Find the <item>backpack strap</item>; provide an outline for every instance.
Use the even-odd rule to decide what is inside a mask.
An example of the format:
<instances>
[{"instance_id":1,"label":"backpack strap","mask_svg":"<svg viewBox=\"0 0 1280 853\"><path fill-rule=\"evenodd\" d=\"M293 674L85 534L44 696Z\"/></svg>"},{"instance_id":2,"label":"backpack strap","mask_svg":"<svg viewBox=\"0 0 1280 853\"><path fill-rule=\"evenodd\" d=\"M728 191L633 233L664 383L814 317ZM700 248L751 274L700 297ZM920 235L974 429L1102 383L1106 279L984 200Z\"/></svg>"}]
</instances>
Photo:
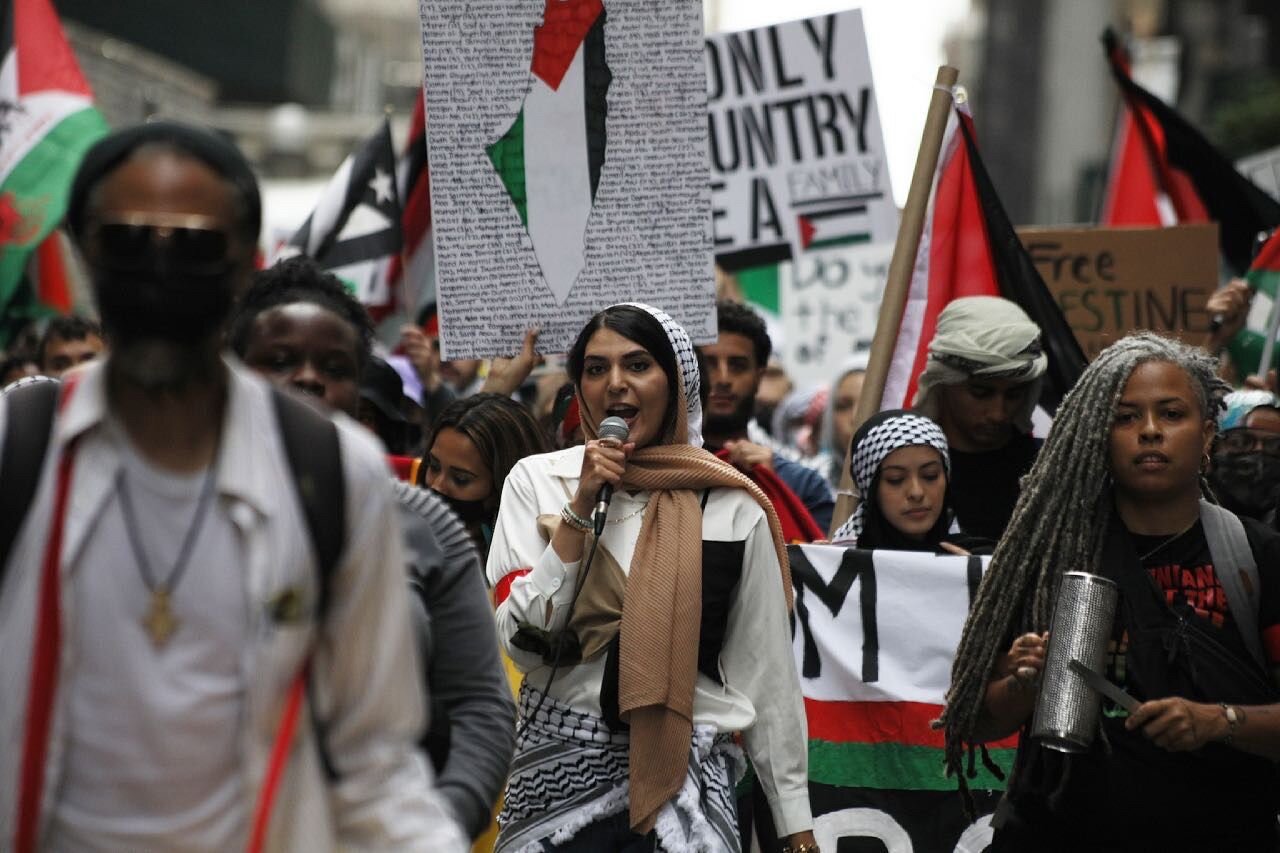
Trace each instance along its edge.
<instances>
[{"instance_id":1,"label":"backpack strap","mask_svg":"<svg viewBox=\"0 0 1280 853\"><path fill-rule=\"evenodd\" d=\"M345 542L345 485L337 426L331 421L305 404L274 388L272 392L282 441L306 521L319 571L316 621L322 621L328 607L333 576Z\"/></svg>"},{"instance_id":2,"label":"backpack strap","mask_svg":"<svg viewBox=\"0 0 1280 853\"><path fill-rule=\"evenodd\" d=\"M313 545L318 571L318 591L315 618L318 626L323 623L330 602L333 576L345 542L345 484L338 432L335 424L306 404L273 387L272 392L282 441ZM316 738L320 760L327 778L333 782L339 775L327 747L324 725L317 715L315 702L311 694L310 663L309 659L294 689L305 691L308 697L307 709ZM278 739L288 742L293 726L288 713ZM262 798L268 814L274 790L269 790ZM291 701L292 714L297 714L297 704Z\"/></svg>"},{"instance_id":3,"label":"backpack strap","mask_svg":"<svg viewBox=\"0 0 1280 853\"><path fill-rule=\"evenodd\" d=\"M1228 606L1250 654L1265 672L1269 670L1263 652L1258 625L1260 582L1258 570L1243 523L1236 515L1217 505L1200 500L1200 514L1216 575L1226 594Z\"/></svg>"},{"instance_id":4,"label":"backpack strap","mask_svg":"<svg viewBox=\"0 0 1280 853\"><path fill-rule=\"evenodd\" d=\"M3 578L10 551L32 503L39 481L48 447L61 384L55 380L44 379L15 386L3 395L7 413L7 423L0 455L0 482L5 485L0 491L0 582Z\"/></svg>"}]
</instances>

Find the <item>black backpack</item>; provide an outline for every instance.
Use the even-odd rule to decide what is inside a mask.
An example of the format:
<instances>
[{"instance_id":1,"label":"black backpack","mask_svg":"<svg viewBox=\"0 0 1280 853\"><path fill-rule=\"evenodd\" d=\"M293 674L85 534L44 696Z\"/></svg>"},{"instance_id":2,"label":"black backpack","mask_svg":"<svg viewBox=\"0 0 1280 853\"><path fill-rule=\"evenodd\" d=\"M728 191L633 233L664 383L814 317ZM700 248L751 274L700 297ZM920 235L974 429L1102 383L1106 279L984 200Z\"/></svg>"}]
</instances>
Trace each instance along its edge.
<instances>
[{"instance_id":1,"label":"black backpack","mask_svg":"<svg viewBox=\"0 0 1280 853\"><path fill-rule=\"evenodd\" d=\"M345 487L337 428L330 420L303 403L274 388L272 395L281 437L310 534L319 571L317 617L321 621L327 610L332 579L345 539ZM2 581L12 546L27 514L39 482L61 390L61 382L45 380L21 384L4 393L8 422L0 455L0 577Z\"/></svg>"}]
</instances>

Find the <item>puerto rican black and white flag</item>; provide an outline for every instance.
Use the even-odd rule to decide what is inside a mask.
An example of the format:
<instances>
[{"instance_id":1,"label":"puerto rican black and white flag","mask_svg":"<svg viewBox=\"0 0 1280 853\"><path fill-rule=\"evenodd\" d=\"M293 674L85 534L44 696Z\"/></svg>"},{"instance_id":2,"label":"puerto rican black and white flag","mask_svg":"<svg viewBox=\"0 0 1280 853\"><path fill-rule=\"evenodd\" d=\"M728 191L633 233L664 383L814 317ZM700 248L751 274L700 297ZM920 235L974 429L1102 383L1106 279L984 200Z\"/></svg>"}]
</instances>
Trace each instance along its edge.
<instances>
[{"instance_id":1,"label":"puerto rican black and white flag","mask_svg":"<svg viewBox=\"0 0 1280 853\"><path fill-rule=\"evenodd\" d=\"M348 283L356 297L370 309L386 308L393 303L389 274L393 260L397 259L402 248L401 205L396 184L396 159L392 143L389 121L384 118L379 128L352 154L347 157L326 186L316 208L280 252L277 259L303 254L312 258L323 267Z\"/></svg>"}]
</instances>

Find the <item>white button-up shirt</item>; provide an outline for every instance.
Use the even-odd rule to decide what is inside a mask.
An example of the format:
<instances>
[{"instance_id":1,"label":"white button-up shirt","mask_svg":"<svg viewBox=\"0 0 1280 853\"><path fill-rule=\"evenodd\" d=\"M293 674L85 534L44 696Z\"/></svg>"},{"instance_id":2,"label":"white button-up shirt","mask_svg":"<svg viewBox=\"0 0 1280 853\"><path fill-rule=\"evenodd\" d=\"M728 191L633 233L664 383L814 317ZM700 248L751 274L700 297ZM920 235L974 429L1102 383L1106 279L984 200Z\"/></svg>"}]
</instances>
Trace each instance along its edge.
<instances>
[{"instance_id":1,"label":"white button-up shirt","mask_svg":"<svg viewBox=\"0 0 1280 853\"><path fill-rule=\"evenodd\" d=\"M776 552L764 510L742 489L712 488L703 515L703 540L744 542L742 575L733 596L720 661L721 685L699 671L694 686L693 723L713 725L720 732L741 732L782 836L812 828L807 781L807 723L793 656L789 619ZM488 580L505 596L496 611L500 642L534 688L545 691L550 670L538 656L514 647L510 641L521 624L554 631L566 625L581 562L565 564L539 532L536 519L541 515L556 515L576 491L584 453L582 446L522 459L507 476L487 566ZM599 546L609 551L624 572L628 571L650 495L615 490ZM600 691L604 655L574 666L560 667L548 693L559 701L600 716Z\"/></svg>"},{"instance_id":2,"label":"white button-up shirt","mask_svg":"<svg viewBox=\"0 0 1280 853\"><path fill-rule=\"evenodd\" d=\"M338 780L326 781L310 713L304 709L275 802L267 850L310 851L334 849L464 851L467 844L432 782L429 765L414 746L424 719L424 691L411 633L398 519L381 450L374 438L348 419L337 419L345 483L346 544L331 582L332 596L321 626L305 607L297 621L277 622L268 605L289 590L314 603L319 581L310 536L283 446L268 385L228 358L228 396L218 453L214 508L234 524L245 562L229 568L240 574L248 624L239 653L244 699L238 762L246 816L253 812L281 719L285 696L308 653L314 652L310 692ZM40 825L46 831L59 789L68 734L67 687L78 673L71 638L78 626L74 592L85 539L113 495L122 459L108 422L104 364L95 364L81 372L74 393L58 417L35 499L11 552L0 591L0 839L0 848L12 843L16 823L41 570L52 516L57 463L71 439L78 439L64 525L60 570L62 643L44 775ZM0 441L13 418L0 397ZM158 839L153 849L174 849L169 839Z\"/></svg>"}]
</instances>

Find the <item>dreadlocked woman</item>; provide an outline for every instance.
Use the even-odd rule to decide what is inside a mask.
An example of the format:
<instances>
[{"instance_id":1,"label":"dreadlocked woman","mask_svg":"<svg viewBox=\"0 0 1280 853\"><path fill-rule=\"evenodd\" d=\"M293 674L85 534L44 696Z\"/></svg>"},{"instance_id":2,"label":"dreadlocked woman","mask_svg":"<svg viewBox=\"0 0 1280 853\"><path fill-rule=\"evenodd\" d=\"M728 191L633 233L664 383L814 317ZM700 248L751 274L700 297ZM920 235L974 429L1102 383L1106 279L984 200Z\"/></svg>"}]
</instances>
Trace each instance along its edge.
<instances>
[{"instance_id":1,"label":"dreadlocked woman","mask_svg":"<svg viewBox=\"0 0 1280 853\"><path fill-rule=\"evenodd\" d=\"M1023 730L1009 789L993 821L997 851L1276 850L1275 763L1280 757L1280 706L1273 682L1280 646L1280 536L1247 519L1242 529L1235 516L1202 500L1202 481L1224 387L1215 377L1215 361L1200 351L1149 333L1124 338L1102 352L1063 403L973 604L955 660L945 714L947 761L964 790L963 749ZM1063 571L1082 570L1115 579L1121 591L1107 675L1142 701L1131 715L1104 701L1100 735L1089 753L1066 755L1041 748L1028 733L1053 605ZM1251 557L1258 567L1251 583L1247 571L1235 571ZM1228 598L1223 586L1244 592Z\"/></svg>"},{"instance_id":2,"label":"dreadlocked woman","mask_svg":"<svg viewBox=\"0 0 1280 853\"><path fill-rule=\"evenodd\" d=\"M496 848L500 853L640 853L739 853L734 797L738 764L729 735L740 730L778 826L793 853L816 852L808 799L806 729L788 622L791 587L779 523L768 500L749 478L702 449L698 364L688 336L667 314L647 306L618 304L592 317L569 352L568 367L580 404L587 445L525 458L507 476L488 564L500 639L525 677L519 701L522 721ZM590 510L603 484L617 486L601 534L595 540ZM598 440L595 426L608 415L626 420L630 435L623 445Z\"/></svg>"}]
</instances>

